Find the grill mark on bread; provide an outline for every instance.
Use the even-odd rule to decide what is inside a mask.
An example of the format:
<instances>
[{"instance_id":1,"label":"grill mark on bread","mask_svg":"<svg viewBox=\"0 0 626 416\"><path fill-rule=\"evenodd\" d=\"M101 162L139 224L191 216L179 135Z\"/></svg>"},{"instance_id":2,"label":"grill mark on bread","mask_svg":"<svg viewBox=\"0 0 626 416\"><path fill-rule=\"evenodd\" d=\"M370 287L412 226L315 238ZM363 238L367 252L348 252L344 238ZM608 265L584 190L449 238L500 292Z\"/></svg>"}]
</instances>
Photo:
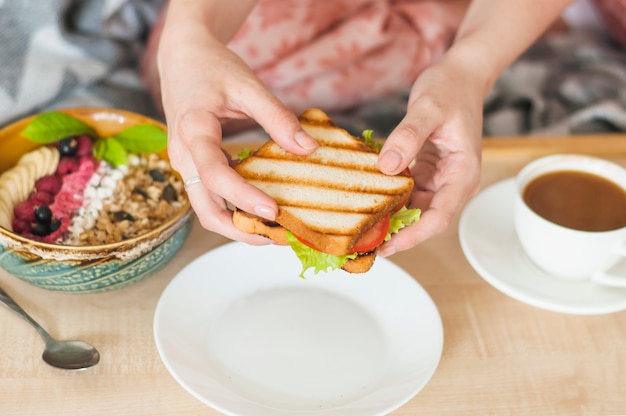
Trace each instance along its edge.
<instances>
[{"instance_id":1,"label":"grill mark on bread","mask_svg":"<svg viewBox=\"0 0 626 416\"><path fill-rule=\"evenodd\" d=\"M319 232L327 234L344 235L349 235L356 227L368 225L373 216L367 213L361 213L337 211L323 210L307 207L302 207L282 206L281 211L298 218L310 228Z\"/></svg>"},{"instance_id":2,"label":"grill mark on bread","mask_svg":"<svg viewBox=\"0 0 626 416\"><path fill-rule=\"evenodd\" d=\"M288 152L272 141L258 150L255 154L256 157L267 159L288 160L301 162L303 161L320 164L326 166L342 167L355 170L361 170L380 173L377 166L378 158L378 154L373 152L368 146L369 150L349 148L339 148L324 146L318 147L315 152L307 156L297 155Z\"/></svg>"},{"instance_id":3,"label":"grill mark on bread","mask_svg":"<svg viewBox=\"0 0 626 416\"><path fill-rule=\"evenodd\" d=\"M294 183L276 182L272 182L257 180L248 180L249 183L255 186L272 197L281 206L308 207L333 211L372 213L379 211L389 204L392 197L385 194L348 191L340 189L332 189Z\"/></svg>"},{"instance_id":4,"label":"grill mark on bread","mask_svg":"<svg viewBox=\"0 0 626 416\"><path fill-rule=\"evenodd\" d=\"M280 224L274 221L264 220L262 220L262 223L266 226L271 228L282 227Z\"/></svg>"},{"instance_id":5,"label":"grill mark on bread","mask_svg":"<svg viewBox=\"0 0 626 416\"><path fill-rule=\"evenodd\" d=\"M315 121L311 123L312 119L301 119L301 123L303 128L306 132L317 140L320 145L326 145L338 148L346 148L358 150L362 150L368 152L373 152L373 150L362 141L358 140L343 129L338 127L328 119Z\"/></svg>"},{"instance_id":6,"label":"grill mark on bread","mask_svg":"<svg viewBox=\"0 0 626 416\"><path fill-rule=\"evenodd\" d=\"M270 159L259 157L251 157L237 165L236 169L244 178L252 180L281 181L287 183L292 183L351 191L380 193L381 194L395 194L407 188L407 178L402 176L391 176L378 172L344 168L344 167L329 166L325 164L306 161L302 162L290 160Z\"/></svg>"}]
</instances>

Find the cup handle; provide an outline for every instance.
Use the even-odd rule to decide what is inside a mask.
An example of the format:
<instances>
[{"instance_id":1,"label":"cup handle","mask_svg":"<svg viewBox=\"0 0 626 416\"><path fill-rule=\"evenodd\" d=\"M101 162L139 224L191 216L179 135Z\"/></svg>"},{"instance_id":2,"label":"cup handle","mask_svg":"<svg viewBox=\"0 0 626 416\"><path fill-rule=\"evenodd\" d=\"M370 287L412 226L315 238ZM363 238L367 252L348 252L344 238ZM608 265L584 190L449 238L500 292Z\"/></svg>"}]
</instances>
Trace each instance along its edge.
<instances>
[{"instance_id":1,"label":"cup handle","mask_svg":"<svg viewBox=\"0 0 626 416\"><path fill-rule=\"evenodd\" d=\"M610 268L607 270L601 271L593 274L590 281L603 285L617 287L626 287L626 274L621 274L613 273L609 272ZM626 259L626 241L619 244L615 249L616 253L617 253Z\"/></svg>"}]
</instances>

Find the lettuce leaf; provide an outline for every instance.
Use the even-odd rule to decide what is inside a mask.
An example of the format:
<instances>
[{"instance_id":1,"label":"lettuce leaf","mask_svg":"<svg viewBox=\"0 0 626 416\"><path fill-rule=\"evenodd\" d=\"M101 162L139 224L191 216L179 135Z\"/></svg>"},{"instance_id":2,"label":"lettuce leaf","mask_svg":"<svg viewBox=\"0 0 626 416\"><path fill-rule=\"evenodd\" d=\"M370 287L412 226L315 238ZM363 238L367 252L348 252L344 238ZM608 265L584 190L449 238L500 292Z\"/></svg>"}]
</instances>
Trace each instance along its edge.
<instances>
[{"instance_id":1,"label":"lettuce leaf","mask_svg":"<svg viewBox=\"0 0 626 416\"><path fill-rule=\"evenodd\" d=\"M245 147L241 149L237 156L240 162L246 159L252 155L254 153L248 148Z\"/></svg>"},{"instance_id":2,"label":"lettuce leaf","mask_svg":"<svg viewBox=\"0 0 626 416\"><path fill-rule=\"evenodd\" d=\"M368 146L373 150L378 153L381 149L382 147L382 143L378 141L373 138L373 130L364 130L362 133L362 138L366 145Z\"/></svg>"},{"instance_id":3,"label":"lettuce leaf","mask_svg":"<svg viewBox=\"0 0 626 416\"><path fill-rule=\"evenodd\" d=\"M330 271L341 268L348 260L357 258L358 253L339 256L332 255L318 251L301 242L289 231L287 231L287 239L291 247L302 264L302 270L298 277L305 278L304 274L308 269L313 268L315 275L321 271ZM385 241L389 240L392 234L396 233L401 229L419 220L422 211L418 209L408 209L404 207L391 216L390 221L390 227L387 235Z\"/></svg>"},{"instance_id":4,"label":"lettuce leaf","mask_svg":"<svg viewBox=\"0 0 626 416\"><path fill-rule=\"evenodd\" d=\"M305 278L304 274L308 269L313 268L315 274L321 271L331 271L342 267L349 259L354 259L357 257L357 253L339 256L332 255L318 251L301 242L289 231L287 231L287 239L291 247L302 264L302 270L298 277Z\"/></svg>"},{"instance_id":5,"label":"lettuce leaf","mask_svg":"<svg viewBox=\"0 0 626 416\"><path fill-rule=\"evenodd\" d=\"M399 230L416 222L420 220L421 210L419 209L409 209L403 206L400 210L393 214L390 218L390 225L388 233L384 241L389 241L392 235L400 231Z\"/></svg>"}]
</instances>

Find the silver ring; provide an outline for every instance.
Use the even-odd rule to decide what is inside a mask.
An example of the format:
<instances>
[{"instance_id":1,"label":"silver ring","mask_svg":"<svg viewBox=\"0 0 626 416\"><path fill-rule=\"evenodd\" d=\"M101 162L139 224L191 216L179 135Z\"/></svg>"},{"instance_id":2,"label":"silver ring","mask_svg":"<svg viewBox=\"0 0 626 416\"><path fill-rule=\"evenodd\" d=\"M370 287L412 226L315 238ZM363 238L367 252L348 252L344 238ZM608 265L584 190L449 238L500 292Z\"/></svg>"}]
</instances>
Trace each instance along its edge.
<instances>
[{"instance_id":1,"label":"silver ring","mask_svg":"<svg viewBox=\"0 0 626 416\"><path fill-rule=\"evenodd\" d=\"M188 179L184 182L184 188L186 189L191 186L193 185L201 182L201 180L199 176L195 176Z\"/></svg>"}]
</instances>

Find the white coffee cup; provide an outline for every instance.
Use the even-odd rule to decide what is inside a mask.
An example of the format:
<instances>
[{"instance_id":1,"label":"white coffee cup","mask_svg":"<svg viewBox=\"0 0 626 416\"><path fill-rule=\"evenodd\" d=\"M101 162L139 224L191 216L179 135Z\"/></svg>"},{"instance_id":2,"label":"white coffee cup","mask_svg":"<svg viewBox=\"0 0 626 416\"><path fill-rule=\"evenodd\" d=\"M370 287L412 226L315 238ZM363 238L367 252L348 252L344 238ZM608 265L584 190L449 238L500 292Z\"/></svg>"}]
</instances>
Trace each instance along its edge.
<instances>
[{"instance_id":1,"label":"white coffee cup","mask_svg":"<svg viewBox=\"0 0 626 416\"><path fill-rule=\"evenodd\" d=\"M530 259L540 268L552 275L571 280L590 280L604 285L626 287L626 275L611 269L626 258L626 226L606 231L583 231L559 225L542 217L529 207L524 200L524 193L530 182L543 175L560 171L575 171L597 175L616 184L626 191L626 169L616 164L603 159L583 155L567 154L559 154L540 158L526 165L516 176L515 217L515 228L522 247Z\"/></svg>"}]
</instances>

